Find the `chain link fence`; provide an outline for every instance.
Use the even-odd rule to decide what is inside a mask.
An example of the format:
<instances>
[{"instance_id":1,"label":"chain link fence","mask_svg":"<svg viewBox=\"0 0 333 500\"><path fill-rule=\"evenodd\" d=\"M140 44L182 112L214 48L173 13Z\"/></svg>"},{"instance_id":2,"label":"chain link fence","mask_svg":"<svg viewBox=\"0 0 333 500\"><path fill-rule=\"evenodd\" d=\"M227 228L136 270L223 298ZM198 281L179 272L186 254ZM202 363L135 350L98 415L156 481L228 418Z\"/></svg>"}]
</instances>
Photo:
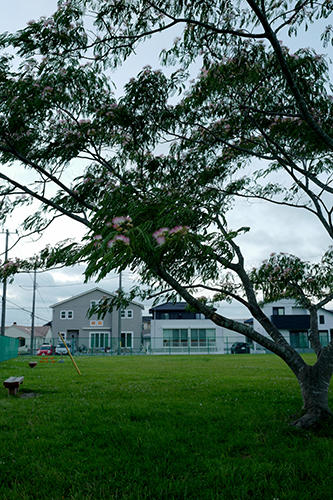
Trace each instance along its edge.
<instances>
[{"instance_id":1,"label":"chain link fence","mask_svg":"<svg viewBox=\"0 0 333 500\"><path fill-rule=\"evenodd\" d=\"M251 342L246 342L245 338L238 336L229 336L217 339L176 340L173 338L160 337L146 338L123 338L120 340L106 335L97 337L93 336L65 340L73 356L102 356L125 355L174 355L181 354L185 355L204 354L265 354L271 352L258 344ZM52 355L67 355L67 351L58 339L52 339L44 343L52 346ZM17 357L17 347L18 339L11 339L4 337L8 343L14 341L16 347L12 344L10 357ZM44 355L39 352L41 345L41 339L37 338L34 343L33 355ZM30 354L30 343L29 346L23 346L18 348L19 355ZM301 346L296 349L301 353L314 352L307 346Z\"/></svg>"},{"instance_id":2,"label":"chain link fence","mask_svg":"<svg viewBox=\"0 0 333 500\"><path fill-rule=\"evenodd\" d=\"M14 358L18 356L19 340L20 339L3 336L0 336L0 362L1 362Z\"/></svg>"}]
</instances>

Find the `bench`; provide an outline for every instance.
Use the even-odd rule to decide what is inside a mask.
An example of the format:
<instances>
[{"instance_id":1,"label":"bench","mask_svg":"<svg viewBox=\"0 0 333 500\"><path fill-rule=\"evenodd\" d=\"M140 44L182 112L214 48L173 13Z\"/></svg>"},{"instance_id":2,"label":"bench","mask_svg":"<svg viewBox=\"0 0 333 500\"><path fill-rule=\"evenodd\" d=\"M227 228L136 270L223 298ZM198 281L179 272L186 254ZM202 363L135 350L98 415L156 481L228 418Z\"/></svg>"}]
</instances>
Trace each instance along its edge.
<instances>
[{"instance_id":1,"label":"bench","mask_svg":"<svg viewBox=\"0 0 333 500\"><path fill-rule=\"evenodd\" d=\"M7 388L8 388L8 394L11 395L16 395L19 389L20 384L22 384L24 379L23 375L22 377L10 377L6 380L3 383L4 387Z\"/></svg>"}]
</instances>

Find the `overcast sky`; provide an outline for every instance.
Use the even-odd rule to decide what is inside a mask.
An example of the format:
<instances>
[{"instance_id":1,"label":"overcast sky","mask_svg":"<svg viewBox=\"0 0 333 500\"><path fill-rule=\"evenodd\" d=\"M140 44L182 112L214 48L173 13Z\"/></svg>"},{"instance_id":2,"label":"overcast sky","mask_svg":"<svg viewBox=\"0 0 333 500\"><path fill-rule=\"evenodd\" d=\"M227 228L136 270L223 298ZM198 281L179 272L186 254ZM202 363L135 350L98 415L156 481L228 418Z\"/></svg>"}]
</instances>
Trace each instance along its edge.
<instances>
[{"instance_id":1,"label":"overcast sky","mask_svg":"<svg viewBox=\"0 0 333 500\"><path fill-rule=\"evenodd\" d=\"M246 256L248 266L257 265L272 252L282 251L295 254L306 260L318 260L331 241L315 218L304 211L273 206L266 203L239 201L231 214L231 226L235 229L242 226L251 226L251 231L239 239ZM36 325L41 325L51 320L50 305L95 286L93 282L83 285L82 266L78 266L72 269L60 270L38 274L36 300ZM52 0L13 0L9 1L0 0L1 11L0 32L13 31L25 27L28 21L51 13L56 10L57 2ZM7 286L7 299L6 326L11 325L15 320L18 324L27 325L31 324L31 316L33 281L32 275L25 274L15 277L14 283ZM140 71L147 63L155 68L159 67L158 54L161 49L167 46L168 40L172 42L175 32L154 38L153 42L140 49L137 56L133 57L118 71L112 75L120 95L123 84ZM49 243L64 239L74 234L83 235L83 229L73 222L68 220L65 227L63 220L51 228L41 240L36 243L28 239L10 251L9 257L29 257ZM244 309L236 306L223 305L220 309L222 313L235 318L245 318L249 315ZM108 279L104 280L98 286L112 292L118 288L118 276L110 275ZM14 232L17 228L18 218L11 218L5 227L10 231L10 246L15 240ZM133 284L133 275L129 272L124 272L123 283L126 289ZM314 42L308 34L298 36L298 40L311 46ZM0 232L0 254L5 250L5 234ZM323 54L330 49L322 49ZM0 284L0 296L2 291Z\"/></svg>"}]
</instances>

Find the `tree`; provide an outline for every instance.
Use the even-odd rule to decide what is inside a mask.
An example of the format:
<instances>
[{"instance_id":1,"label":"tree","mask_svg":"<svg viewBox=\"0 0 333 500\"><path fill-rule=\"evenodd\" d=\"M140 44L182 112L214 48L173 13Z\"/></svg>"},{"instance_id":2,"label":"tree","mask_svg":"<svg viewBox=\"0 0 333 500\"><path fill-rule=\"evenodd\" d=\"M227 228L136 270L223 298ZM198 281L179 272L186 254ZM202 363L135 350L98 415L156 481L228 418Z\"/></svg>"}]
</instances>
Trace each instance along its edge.
<instances>
[{"instance_id":1,"label":"tree","mask_svg":"<svg viewBox=\"0 0 333 500\"><path fill-rule=\"evenodd\" d=\"M317 310L333 298L332 273L332 249L328 250L319 264L304 263L292 256L274 255L257 270L248 270L236 236L249 231L248 227L228 228L227 215L235 196L258 197L280 204L303 208L315 214L329 235L333 235L331 202L332 138L332 105L327 61L313 51L302 49L292 53L278 41L277 34L287 26L291 35L301 25L328 16L332 9L328 1L314 6L311 2L238 2L162 2L158 3L129 1L101 2L60 2L58 11L51 18L30 22L27 28L14 35L2 35L1 42L3 50L0 63L0 150L3 166L17 161L34 176L29 186L3 168L0 176L3 182L1 189L2 217L35 198L41 202L40 209L24 221L24 231L42 231L58 216L70 217L88 228L83 244L68 242L44 249L38 257L38 265L48 268L59 262L70 265L80 260L87 264L85 276L101 279L112 270L129 267L140 272L142 283L149 287L148 294L162 293L171 298L177 293L193 307L219 325L245 335L281 357L297 377L303 397L304 415L293 423L299 427L308 427L332 415L327 402L328 386L333 370L333 342L323 348L318 335ZM180 62L183 66L169 77L148 67L126 85L123 97L116 100L103 67L116 66L134 50L139 41L177 24L184 24L183 34L163 56L165 63ZM314 366L308 366L260 309L260 299L273 300L284 296L293 298L309 310L311 317L310 342L318 358ZM196 298L196 290L215 292L214 300L235 299L245 305L267 332L266 336L215 312L207 300ZM85 170L68 186L62 179L62 174L75 158L86 162ZM5 262L1 270L3 279L37 262ZM260 159L264 167L249 177L242 176L242 168L254 158ZM189 84L189 64L199 58L203 59L203 68L197 80ZM96 36L84 30L85 8L95 17ZM16 70L11 68L11 57L4 52L8 46L14 47L22 61ZM285 185L270 181L270 176L283 171L290 182ZM98 307L101 315L115 304L105 299ZM327 28L323 35L325 43L330 40L331 29ZM125 297L116 298L118 306Z\"/></svg>"}]
</instances>

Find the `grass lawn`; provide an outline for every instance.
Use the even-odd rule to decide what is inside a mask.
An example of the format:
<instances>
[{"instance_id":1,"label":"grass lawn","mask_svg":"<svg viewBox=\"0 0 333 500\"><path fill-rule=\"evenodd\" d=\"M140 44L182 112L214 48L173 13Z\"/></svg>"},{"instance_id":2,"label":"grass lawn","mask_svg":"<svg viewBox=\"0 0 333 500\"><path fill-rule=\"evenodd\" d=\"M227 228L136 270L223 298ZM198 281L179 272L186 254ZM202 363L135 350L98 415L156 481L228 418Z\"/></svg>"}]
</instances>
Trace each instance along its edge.
<instances>
[{"instance_id":1,"label":"grass lawn","mask_svg":"<svg viewBox=\"0 0 333 500\"><path fill-rule=\"evenodd\" d=\"M301 398L296 379L280 359L273 355L226 355L222 356L150 356L76 357L82 376L78 375L70 360L40 363L33 370L27 365L31 358L23 356L0 364L1 383L0 400L0 500L35 499L73 500L124 499L128 500L161 499L202 499L327 500L333 497L333 429L327 428L317 433L293 429L288 426L291 416L301 409ZM19 397L9 396L2 383L8 376L25 376Z\"/></svg>"}]
</instances>

